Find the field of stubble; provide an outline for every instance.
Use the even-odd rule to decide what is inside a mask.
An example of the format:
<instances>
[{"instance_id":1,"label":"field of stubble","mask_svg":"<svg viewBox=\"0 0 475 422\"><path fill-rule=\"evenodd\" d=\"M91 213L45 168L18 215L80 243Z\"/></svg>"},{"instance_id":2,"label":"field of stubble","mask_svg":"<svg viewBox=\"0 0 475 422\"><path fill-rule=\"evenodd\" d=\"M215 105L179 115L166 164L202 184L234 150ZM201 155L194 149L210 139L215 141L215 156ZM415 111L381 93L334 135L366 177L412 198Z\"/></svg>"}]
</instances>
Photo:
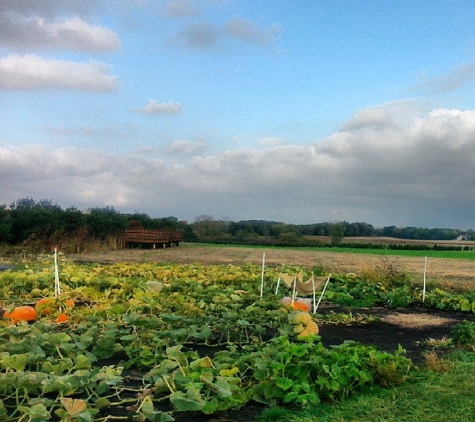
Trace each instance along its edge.
<instances>
[{"instance_id":1,"label":"field of stubble","mask_svg":"<svg viewBox=\"0 0 475 422\"><path fill-rule=\"evenodd\" d=\"M152 262L186 264L200 263L205 265L222 264L244 265L250 263L261 265L265 254L265 266L302 266L309 269L316 266L325 268L328 272L339 273L359 273L375 267L388 264L411 275L414 282L423 280L425 262L423 257L390 256L365 254L334 252L320 249L308 250L299 250L287 248L265 248L204 245L184 243L178 247L162 249L130 249L114 251L106 251L88 252L67 255L73 261L104 263L127 262ZM429 258L427 263L426 282L431 283L436 283L450 288L471 290L475 288L475 261L458 259Z\"/></svg>"}]
</instances>

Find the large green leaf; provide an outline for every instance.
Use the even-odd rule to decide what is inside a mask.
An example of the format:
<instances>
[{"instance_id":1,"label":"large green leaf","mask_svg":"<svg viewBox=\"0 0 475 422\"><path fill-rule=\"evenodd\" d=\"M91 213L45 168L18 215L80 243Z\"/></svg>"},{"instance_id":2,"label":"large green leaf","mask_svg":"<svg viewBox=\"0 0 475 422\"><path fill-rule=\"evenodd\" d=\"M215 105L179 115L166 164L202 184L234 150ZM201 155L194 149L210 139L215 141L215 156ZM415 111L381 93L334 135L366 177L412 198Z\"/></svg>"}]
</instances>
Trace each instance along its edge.
<instances>
[{"instance_id":1,"label":"large green leaf","mask_svg":"<svg viewBox=\"0 0 475 422\"><path fill-rule=\"evenodd\" d=\"M174 393L170 395L170 400L174 407L179 411L197 411L203 409L205 403L202 397L199 392L196 388L190 388L186 393L179 391Z\"/></svg>"}]
</instances>

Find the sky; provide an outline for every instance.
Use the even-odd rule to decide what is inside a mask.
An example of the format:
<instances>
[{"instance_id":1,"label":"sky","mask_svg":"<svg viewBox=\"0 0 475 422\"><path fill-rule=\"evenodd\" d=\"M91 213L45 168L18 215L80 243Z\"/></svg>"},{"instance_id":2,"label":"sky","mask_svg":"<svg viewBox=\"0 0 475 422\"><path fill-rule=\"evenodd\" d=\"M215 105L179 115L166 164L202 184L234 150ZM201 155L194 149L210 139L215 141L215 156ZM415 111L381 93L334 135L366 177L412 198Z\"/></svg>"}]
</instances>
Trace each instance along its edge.
<instances>
[{"instance_id":1,"label":"sky","mask_svg":"<svg viewBox=\"0 0 475 422\"><path fill-rule=\"evenodd\" d=\"M64 208L73 206L81 210L110 206L123 213L144 213L156 218L172 216L190 222L205 214L219 220L259 219L299 224L340 221L372 223L375 227L404 226L475 229L475 3L471 0L291 0L0 0L0 204L8 206L20 198L49 199Z\"/></svg>"}]
</instances>

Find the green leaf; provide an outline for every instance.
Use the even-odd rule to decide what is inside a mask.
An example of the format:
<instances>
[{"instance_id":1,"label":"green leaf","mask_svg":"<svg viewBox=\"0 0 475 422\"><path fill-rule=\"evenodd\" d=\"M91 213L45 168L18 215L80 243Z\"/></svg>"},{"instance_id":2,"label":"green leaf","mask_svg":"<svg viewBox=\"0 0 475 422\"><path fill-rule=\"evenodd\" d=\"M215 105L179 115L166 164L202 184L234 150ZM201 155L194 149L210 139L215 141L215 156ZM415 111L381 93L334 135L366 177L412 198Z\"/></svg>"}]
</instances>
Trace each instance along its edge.
<instances>
[{"instance_id":1,"label":"green leaf","mask_svg":"<svg viewBox=\"0 0 475 422\"><path fill-rule=\"evenodd\" d=\"M465 299L462 299L460 303L461 307L460 309L465 312L467 312L471 311L472 307L472 305L470 301L468 299L464 298Z\"/></svg>"},{"instance_id":2,"label":"green leaf","mask_svg":"<svg viewBox=\"0 0 475 422\"><path fill-rule=\"evenodd\" d=\"M51 415L43 404L37 404L30 407L24 406L18 406L18 410L29 417L28 422L42 422L50 420Z\"/></svg>"},{"instance_id":3,"label":"green leaf","mask_svg":"<svg viewBox=\"0 0 475 422\"><path fill-rule=\"evenodd\" d=\"M288 378L284 378L286 377L282 378L279 378L275 381L277 386L283 390L287 390L292 387L293 383L293 380Z\"/></svg>"},{"instance_id":4,"label":"green leaf","mask_svg":"<svg viewBox=\"0 0 475 422\"><path fill-rule=\"evenodd\" d=\"M63 332L59 332L61 333L52 333L44 334L45 340L56 346L63 345L64 347L64 343L68 343L71 339L71 337L65 333Z\"/></svg>"},{"instance_id":5,"label":"green leaf","mask_svg":"<svg viewBox=\"0 0 475 422\"><path fill-rule=\"evenodd\" d=\"M73 364L71 359L67 358L62 360L47 361L43 363L42 367L42 371L51 374L60 375L72 369L73 368Z\"/></svg>"},{"instance_id":6,"label":"green leaf","mask_svg":"<svg viewBox=\"0 0 475 422\"><path fill-rule=\"evenodd\" d=\"M170 400L174 407L179 411L196 411L200 410L204 407L205 403L198 390L194 388L190 388L186 393L179 391L174 393L170 395Z\"/></svg>"},{"instance_id":7,"label":"green leaf","mask_svg":"<svg viewBox=\"0 0 475 422\"><path fill-rule=\"evenodd\" d=\"M167 347L166 350L166 354L169 359L173 359L179 361L180 361L181 358L183 358L182 345L174 345L176 346Z\"/></svg>"},{"instance_id":8,"label":"green leaf","mask_svg":"<svg viewBox=\"0 0 475 422\"><path fill-rule=\"evenodd\" d=\"M176 361L168 359L164 359L160 364L158 367L153 370L153 375L158 374L160 375L167 374L178 367L178 363Z\"/></svg>"},{"instance_id":9,"label":"green leaf","mask_svg":"<svg viewBox=\"0 0 475 422\"><path fill-rule=\"evenodd\" d=\"M211 329L207 326L203 326L199 327L197 325L193 325L191 326L190 327L190 336L197 339L205 339L211 336L213 334L212 333Z\"/></svg>"},{"instance_id":10,"label":"green leaf","mask_svg":"<svg viewBox=\"0 0 475 422\"><path fill-rule=\"evenodd\" d=\"M215 413L218 409L219 405L219 402L217 398L214 398L209 401L208 400L202 409L202 412L206 414L211 414Z\"/></svg>"},{"instance_id":11,"label":"green leaf","mask_svg":"<svg viewBox=\"0 0 475 422\"><path fill-rule=\"evenodd\" d=\"M26 354L19 354L13 355L5 354L1 357L0 364L3 366L7 369L14 369L19 372L25 371L24 370L28 361L28 355Z\"/></svg>"},{"instance_id":12,"label":"green leaf","mask_svg":"<svg viewBox=\"0 0 475 422\"><path fill-rule=\"evenodd\" d=\"M78 370L79 369L90 369L91 367L91 363L89 359L84 355L78 355L74 360L74 369Z\"/></svg>"}]
</instances>

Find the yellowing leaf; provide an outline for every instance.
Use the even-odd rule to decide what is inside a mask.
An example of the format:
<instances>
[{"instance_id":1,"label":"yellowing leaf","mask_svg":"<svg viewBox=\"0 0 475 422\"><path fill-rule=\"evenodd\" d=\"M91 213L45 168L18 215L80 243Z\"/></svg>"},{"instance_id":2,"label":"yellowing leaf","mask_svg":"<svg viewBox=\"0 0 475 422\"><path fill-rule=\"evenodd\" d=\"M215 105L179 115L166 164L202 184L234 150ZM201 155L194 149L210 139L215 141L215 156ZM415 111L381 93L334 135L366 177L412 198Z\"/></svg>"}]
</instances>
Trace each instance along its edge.
<instances>
[{"instance_id":1,"label":"yellowing leaf","mask_svg":"<svg viewBox=\"0 0 475 422\"><path fill-rule=\"evenodd\" d=\"M66 397L62 397L64 398L61 398L61 402L67 412L70 416L75 416L79 414L87 409L87 405L85 400L81 399L74 399Z\"/></svg>"}]
</instances>

